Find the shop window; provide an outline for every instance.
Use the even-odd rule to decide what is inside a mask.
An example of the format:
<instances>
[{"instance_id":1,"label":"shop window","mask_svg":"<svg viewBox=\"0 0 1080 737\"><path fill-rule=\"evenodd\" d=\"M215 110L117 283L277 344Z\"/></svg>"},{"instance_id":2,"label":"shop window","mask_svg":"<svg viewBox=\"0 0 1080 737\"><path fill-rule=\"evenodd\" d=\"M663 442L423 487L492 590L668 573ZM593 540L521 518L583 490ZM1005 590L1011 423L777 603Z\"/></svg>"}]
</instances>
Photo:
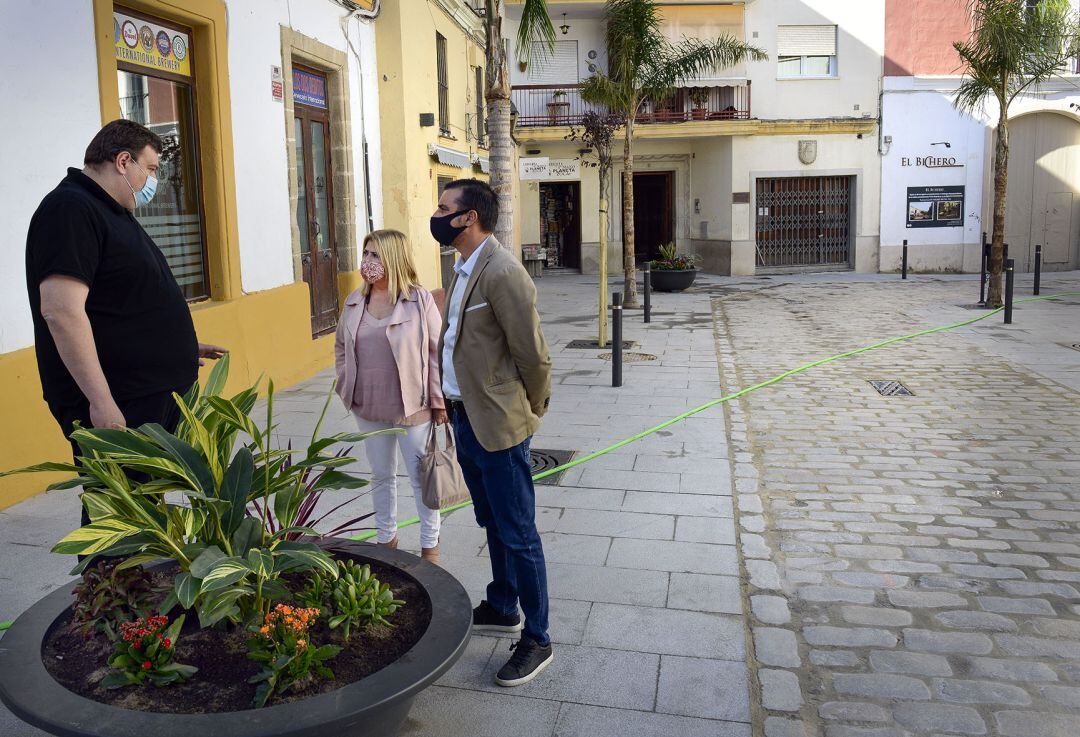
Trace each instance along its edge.
<instances>
[{"instance_id":1,"label":"shop window","mask_svg":"<svg viewBox=\"0 0 1080 737\"><path fill-rule=\"evenodd\" d=\"M820 77L835 77L837 73L837 27L833 25L778 26L777 32L778 78Z\"/></svg>"},{"instance_id":2,"label":"shop window","mask_svg":"<svg viewBox=\"0 0 1080 737\"><path fill-rule=\"evenodd\" d=\"M164 142L156 195L148 205L137 208L134 215L163 253L186 298L192 300L209 297L209 291L195 99L197 91L190 31L119 7L114 13L114 42L116 52L120 110L123 117L145 126L160 136Z\"/></svg>"}]
</instances>

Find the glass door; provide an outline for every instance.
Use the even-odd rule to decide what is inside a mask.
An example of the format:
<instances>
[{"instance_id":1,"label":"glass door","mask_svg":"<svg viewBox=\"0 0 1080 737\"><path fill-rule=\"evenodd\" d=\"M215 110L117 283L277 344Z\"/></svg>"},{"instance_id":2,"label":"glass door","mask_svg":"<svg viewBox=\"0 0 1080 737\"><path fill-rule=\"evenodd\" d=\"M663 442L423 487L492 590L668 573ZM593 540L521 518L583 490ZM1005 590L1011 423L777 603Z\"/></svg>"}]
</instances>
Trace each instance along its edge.
<instances>
[{"instance_id":1,"label":"glass door","mask_svg":"<svg viewBox=\"0 0 1080 737\"><path fill-rule=\"evenodd\" d=\"M325 98L325 77L312 72L294 68L294 122L298 191L297 209L295 214L300 236L300 254L304 281L308 284L311 296L312 335L322 335L336 328L338 304L336 264L336 248L333 225L333 201L331 167L331 136Z\"/></svg>"}]
</instances>

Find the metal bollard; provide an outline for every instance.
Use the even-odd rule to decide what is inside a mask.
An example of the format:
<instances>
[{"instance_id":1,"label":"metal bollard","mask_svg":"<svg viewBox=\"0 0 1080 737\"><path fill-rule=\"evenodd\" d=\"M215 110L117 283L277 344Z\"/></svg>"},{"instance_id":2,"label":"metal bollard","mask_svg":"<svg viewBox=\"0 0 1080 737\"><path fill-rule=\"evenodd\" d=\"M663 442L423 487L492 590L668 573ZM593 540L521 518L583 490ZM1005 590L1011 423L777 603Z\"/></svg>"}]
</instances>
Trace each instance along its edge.
<instances>
[{"instance_id":1,"label":"metal bollard","mask_svg":"<svg viewBox=\"0 0 1080 737\"><path fill-rule=\"evenodd\" d=\"M1005 289L1004 312L1004 324L1012 324L1013 301L1014 281L1014 262L1011 258L1005 261Z\"/></svg>"},{"instance_id":2,"label":"metal bollard","mask_svg":"<svg viewBox=\"0 0 1080 737\"><path fill-rule=\"evenodd\" d=\"M983 236L981 258L980 287L979 306L986 306L986 297L985 293L987 282L987 277L990 249L990 245L986 241L986 234L984 231Z\"/></svg>"},{"instance_id":3,"label":"metal bollard","mask_svg":"<svg viewBox=\"0 0 1080 737\"><path fill-rule=\"evenodd\" d=\"M906 280L908 272L908 242L906 239L903 241L902 260L902 279Z\"/></svg>"},{"instance_id":4,"label":"metal bollard","mask_svg":"<svg viewBox=\"0 0 1080 737\"><path fill-rule=\"evenodd\" d=\"M1034 272L1034 279L1033 294L1037 296L1040 294L1042 258L1042 245L1036 245L1035 253Z\"/></svg>"},{"instance_id":5,"label":"metal bollard","mask_svg":"<svg viewBox=\"0 0 1080 737\"><path fill-rule=\"evenodd\" d=\"M623 340L622 336L623 296L621 292L614 292L612 298L612 387L622 387L622 348Z\"/></svg>"},{"instance_id":6,"label":"metal bollard","mask_svg":"<svg viewBox=\"0 0 1080 737\"><path fill-rule=\"evenodd\" d=\"M644 265L643 280L644 278L644 323L651 323L651 263L647 261Z\"/></svg>"}]
</instances>

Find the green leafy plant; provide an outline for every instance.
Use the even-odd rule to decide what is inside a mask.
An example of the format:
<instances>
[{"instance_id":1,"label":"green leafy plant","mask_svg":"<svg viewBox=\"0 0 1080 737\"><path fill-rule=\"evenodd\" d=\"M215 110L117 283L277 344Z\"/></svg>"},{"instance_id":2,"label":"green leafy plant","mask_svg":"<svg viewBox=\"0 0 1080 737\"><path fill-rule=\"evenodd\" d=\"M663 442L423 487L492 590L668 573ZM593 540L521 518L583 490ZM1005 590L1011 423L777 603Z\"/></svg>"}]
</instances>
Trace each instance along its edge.
<instances>
[{"instance_id":1,"label":"green leafy plant","mask_svg":"<svg viewBox=\"0 0 1080 737\"><path fill-rule=\"evenodd\" d=\"M81 449L76 464L46 463L9 473L36 471L71 471L77 476L49 487L56 490L83 486L82 500L92 521L64 537L52 550L58 553L88 556L74 571L81 572L95 556L127 556L121 566L127 568L161 558L173 558L182 569L160 611L168 613L178 602L184 609L196 609L203 628L225 619L238 622L269 611L272 602L290 595L279 579L285 572L318 569L335 578L338 568L328 554L312 542L288 538L320 535L315 528L297 524L299 510L312 491L361 488L368 482L341 470L355 459L324 452L336 443L361 441L375 433L345 433L319 437L329 398L306 450L273 447L273 382L268 382L265 421L261 426L251 417L258 395L258 384L228 398L222 395L230 362L227 355L216 363L204 390L196 384L185 396L173 395L183 416L174 434L154 423L128 430L79 428L71 435ZM182 494L184 504L167 499L169 492ZM268 531L271 514L275 522L274 532ZM248 510L258 504L258 517ZM237 447L241 433L248 439Z\"/></svg>"},{"instance_id":2,"label":"green leafy plant","mask_svg":"<svg viewBox=\"0 0 1080 737\"><path fill-rule=\"evenodd\" d=\"M354 560L338 561L339 573L332 585L332 601L333 613L329 619L329 625L332 630L342 626L344 639L348 642L353 626L361 627L376 623L391 626L386 618L406 603L402 600L395 599L389 585L381 583L371 572L369 564L359 565Z\"/></svg>"},{"instance_id":3,"label":"green leafy plant","mask_svg":"<svg viewBox=\"0 0 1080 737\"><path fill-rule=\"evenodd\" d=\"M154 589L149 574L141 568L123 568L114 561L98 561L83 572L82 578L74 590L73 623L84 637L88 638L98 632L115 632L119 624L150 614L160 596Z\"/></svg>"},{"instance_id":4,"label":"green leafy plant","mask_svg":"<svg viewBox=\"0 0 1080 737\"><path fill-rule=\"evenodd\" d=\"M184 622L183 614L166 628L168 620L165 616L153 616L122 623L119 628L119 636L114 639L114 653L107 663L116 670L105 677L100 684L104 687L111 689L134 685L143 685L148 682L159 687L186 680L197 672L197 667L173 662L177 639Z\"/></svg>"},{"instance_id":5,"label":"green leafy plant","mask_svg":"<svg viewBox=\"0 0 1080 737\"><path fill-rule=\"evenodd\" d=\"M304 607L319 609L324 615L328 610L333 590L334 580L319 571L312 571L308 576L303 589L295 595L295 600Z\"/></svg>"},{"instance_id":6,"label":"green leafy plant","mask_svg":"<svg viewBox=\"0 0 1080 737\"><path fill-rule=\"evenodd\" d=\"M689 96L695 109L702 109L706 107L709 99L709 92L708 88L699 87L695 87L690 92Z\"/></svg>"},{"instance_id":7,"label":"green leafy plant","mask_svg":"<svg viewBox=\"0 0 1080 737\"><path fill-rule=\"evenodd\" d=\"M650 262L653 270L682 270L695 269L698 262L698 256L691 254L676 254L676 243L662 244L659 248L660 258Z\"/></svg>"},{"instance_id":8,"label":"green leafy plant","mask_svg":"<svg viewBox=\"0 0 1080 737\"><path fill-rule=\"evenodd\" d=\"M333 672L324 664L339 653L342 648L332 645L317 646L311 641L310 629L319 615L318 608L298 608L279 603L265 616L261 625L251 628L255 636L248 641L249 658L263 664L262 670L248 681L259 684L254 701L256 707L264 706L273 694L302 688L317 676L329 679L334 677Z\"/></svg>"}]
</instances>

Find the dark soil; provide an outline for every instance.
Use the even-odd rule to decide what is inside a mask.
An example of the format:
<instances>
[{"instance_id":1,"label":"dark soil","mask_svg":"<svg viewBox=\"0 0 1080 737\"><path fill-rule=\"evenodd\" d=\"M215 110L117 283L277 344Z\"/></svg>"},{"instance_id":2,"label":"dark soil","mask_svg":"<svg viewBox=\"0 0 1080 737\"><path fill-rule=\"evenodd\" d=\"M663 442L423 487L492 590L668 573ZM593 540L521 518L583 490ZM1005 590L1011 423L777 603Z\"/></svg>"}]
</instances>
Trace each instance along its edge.
<instances>
[{"instance_id":1,"label":"dark soil","mask_svg":"<svg viewBox=\"0 0 1080 737\"><path fill-rule=\"evenodd\" d=\"M260 665L247 657L246 641L251 635L242 628L198 630L196 616L193 611L188 617L176 647L175 662L196 666L199 670L189 681L160 688L149 685L109 690L99 687L99 681L111 671L106 663L114 648L102 634L87 641L70 626L70 614L59 620L43 642L43 661L50 674L64 687L86 698L121 708L162 713L216 713L251 709L257 686L246 681L260 671ZM272 696L271 703L284 703L335 690L365 677L400 659L423 635L431 619L431 604L426 594L416 581L399 570L374 561L367 561L380 582L389 584L396 597L407 603L388 618L393 627L375 626L352 632L349 643L343 640L340 629L330 631L323 622L312 629L312 641L318 645L334 643L344 649L327 664L334 673L335 679L314 679L302 689ZM173 572L158 574L166 581L172 578Z\"/></svg>"}]
</instances>

